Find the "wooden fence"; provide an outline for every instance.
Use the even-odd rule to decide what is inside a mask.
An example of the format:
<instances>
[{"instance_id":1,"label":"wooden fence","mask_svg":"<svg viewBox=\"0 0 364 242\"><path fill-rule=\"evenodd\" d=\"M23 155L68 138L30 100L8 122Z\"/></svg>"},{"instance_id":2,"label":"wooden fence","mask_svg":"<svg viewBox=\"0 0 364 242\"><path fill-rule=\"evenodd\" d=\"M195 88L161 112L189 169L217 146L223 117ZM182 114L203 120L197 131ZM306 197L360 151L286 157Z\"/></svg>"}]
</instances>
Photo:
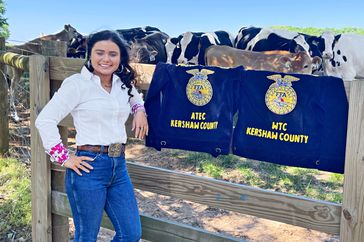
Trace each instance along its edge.
<instances>
[{"instance_id":1,"label":"wooden fence","mask_svg":"<svg viewBox=\"0 0 364 242\"><path fill-rule=\"evenodd\" d=\"M191 201L206 205L303 227L332 234L340 235L340 240L344 242L364 242L364 89L364 81L345 82L345 86L349 100L349 119L348 123L343 204L339 204L309 199L304 197L258 189L243 185L226 182L128 162L128 169L135 188ZM31 159L32 199L32 239L37 242L68 241L68 219L71 215L70 209L64 189L64 168L56 164L51 164L44 150L38 133L34 125L36 117L58 87L64 78L79 71L83 64L84 60L55 57L48 57L34 54L29 60L30 79L31 125L31 147L32 155ZM141 214L143 238L152 241L179 241L183 242L200 241L245 241L240 239L213 233L200 229L166 220ZM154 67L140 64L135 66L139 73L143 73L145 80L142 89L147 90ZM63 141L67 144L68 128L73 126L71 118L67 117L60 123L59 128ZM103 227L113 229L110 222L105 214L102 224Z\"/></svg>"},{"instance_id":2,"label":"wooden fence","mask_svg":"<svg viewBox=\"0 0 364 242\"><path fill-rule=\"evenodd\" d=\"M9 108L8 95L8 87L6 78L6 65L11 68L14 68L18 70L28 72L29 70L29 56L21 55L16 53L6 52L5 40L2 36L0 39L0 101L1 99L0 106L0 155L5 154L9 149L9 123L8 112ZM62 41L41 41L41 47L40 49L43 55L50 56L61 56L65 57L67 52L67 43Z\"/></svg>"}]
</instances>

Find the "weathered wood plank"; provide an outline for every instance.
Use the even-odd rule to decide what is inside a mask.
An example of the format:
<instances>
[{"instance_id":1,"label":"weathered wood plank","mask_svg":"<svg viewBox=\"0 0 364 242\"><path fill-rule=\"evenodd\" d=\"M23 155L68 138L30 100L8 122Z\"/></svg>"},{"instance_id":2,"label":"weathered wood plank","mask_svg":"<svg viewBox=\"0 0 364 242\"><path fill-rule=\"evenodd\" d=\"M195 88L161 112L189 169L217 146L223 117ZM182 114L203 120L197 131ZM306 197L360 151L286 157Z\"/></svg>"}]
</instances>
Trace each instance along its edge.
<instances>
[{"instance_id":1,"label":"weathered wood plank","mask_svg":"<svg viewBox=\"0 0 364 242\"><path fill-rule=\"evenodd\" d=\"M74 74L79 73L85 61L84 59L71 58L57 57L50 57L50 67L49 65L50 71L50 79L53 80L60 80L62 81L67 77Z\"/></svg>"},{"instance_id":2,"label":"weathered wood plank","mask_svg":"<svg viewBox=\"0 0 364 242\"><path fill-rule=\"evenodd\" d=\"M0 62L17 68L25 71L29 71L29 56L22 55L10 52L0 53Z\"/></svg>"},{"instance_id":3,"label":"weathered wood plank","mask_svg":"<svg viewBox=\"0 0 364 242\"><path fill-rule=\"evenodd\" d=\"M143 64L135 63L131 63L131 67L136 71L137 75L137 87L143 90L148 90L150 84L152 79L153 74L155 69L155 65L149 64Z\"/></svg>"},{"instance_id":4,"label":"weathered wood plank","mask_svg":"<svg viewBox=\"0 0 364 242\"><path fill-rule=\"evenodd\" d=\"M341 206L337 204L321 201L317 201L303 197L280 193L217 180L213 179L185 174L158 168L150 167L129 163L128 167L134 186L139 189L156 193L184 199L211 206L273 220L320 231L333 234L339 234L339 229Z\"/></svg>"},{"instance_id":5,"label":"weathered wood plank","mask_svg":"<svg viewBox=\"0 0 364 242\"><path fill-rule=\"evenodd\" d=\"M54 214L52 214L52 242L69 242L69 225L68 218ZM67 43L63 41L51 41L45 40L47 41L41 40L41 53L45 56L57 56L66 57L67 53ZM64 188L64 173L53 171L51 173L51 189L57 189L63 192ZM68 131L67 127L59 127L59 131L62 139L62 142L67 145ZM55 84L60 84L56 82L50 83L50 88Z\"/></svg>"},{"instance_id":6,"label":"weathered wood plank","mask_svg":"<svg viewBox=\"0 0 364 242\"><path fill-rule=\"evenodd\" d=\"M230 237L217 234L204 230L187 225L182 224L162 219L155 218L147 215L141 215L142 231L142 238L148 240L152 241L175 242L191 242L195 241L202 242L228 242L239 241L244 242L245 240ZM52 212L59 215L64 216L72 217L72 215L66 193L56 192L58 191L52 191ZM113 229L112 223L109 219L105 213L102 222L102 226L109 229Z\"/></svg>"},{"instance_id":7,"label":"weathered wood plank","mask_svg":"<svg viewBox=\"0 0 364 242\"><path fill-rule=\"evenodd\" d=\"M9 124L8 111L9 107L8 90L8 86L7 81L4 74L0 74L0 155L2 155L9 151ZM2 38L0 38L0 50L4 52L5 46L5 40L2 36ZM0 62L0 71L1 73L5 73L5 65Z\"/></svg>"},{"instance_id":8,"label":"weathered wood plank","mask_svg":"<svg viewBox=\"0 0 364 242\"><path fill-rule=\"evenodd\" d=\"M187 200L219 208L268 219L333 234L339 234L341 205L327 202L314 200L298 196L270 191L208 178L181 173L164 169L146 166L128 162L128 168L134 187L143 190ZM64 168L53 164L52 169L62 170Z\"/></svg>"},{"instance_id":9,"label":"weathered wood plank","mask_svg":"<svg viewBox=\"0 0 364 242\"><path fill-rule=\"evenodd\" d=\"M40 55L34 55L30 57L29 67L30 71L29 81L30 79L30 96L31 118L31 173L32 207L32 241L47 242L52 241L51 212L51 179L50 162L44 151L40 137L35 127L35 121L40 111L46 104L49 100L49 81L48 58Z\"/></svg>"},{"instance_id":10,"label":"weathered wood plank","mask_svg":"<svg viewBox=\"0 0 364 242\"><path fill-rule=\"evenodd\" d=\"M53 80L63 80L67 77L80 71L85 61L84 59L77 59L57 57L50 57L50 74L51 72L50 78ZM155 65L144 64L134 63L130 63L137 73L137 79L138 83L137 87L143 90L147 90L149 86L155 67Z\"/></svg>"},{"instance_id":11,"label":"weathered wood plank","mask_svg":"<svg viewBox=\"0 0 364 242\"><path fill-rule=\"evenodd\" d=\"M364 241L364 159L364 81L356 81L351 83L348 124L347 134L345 172L343 207L343 214L341 220L340 241L360 242Z\"/></svg>"}]
</instances>

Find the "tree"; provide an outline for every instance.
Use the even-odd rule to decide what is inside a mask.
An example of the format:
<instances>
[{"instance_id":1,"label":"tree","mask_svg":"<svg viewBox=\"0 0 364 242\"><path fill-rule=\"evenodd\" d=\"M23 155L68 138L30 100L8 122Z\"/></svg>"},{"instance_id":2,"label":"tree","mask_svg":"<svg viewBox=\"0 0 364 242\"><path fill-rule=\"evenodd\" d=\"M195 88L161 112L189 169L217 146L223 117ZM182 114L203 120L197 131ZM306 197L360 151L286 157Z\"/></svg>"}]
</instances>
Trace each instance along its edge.
<instances>
[{"instance_id":1,"label":"tree","mask_svg":"<svg viewBox=\"0 0 364 242\"><path fill-rule=\"evenodd\" d=\"M8 38L10 34L8 27L7 18L4 17L6 11L5 4L4 0L0 0L0 37L3 37Z\"/></svg>"}]
</instances>

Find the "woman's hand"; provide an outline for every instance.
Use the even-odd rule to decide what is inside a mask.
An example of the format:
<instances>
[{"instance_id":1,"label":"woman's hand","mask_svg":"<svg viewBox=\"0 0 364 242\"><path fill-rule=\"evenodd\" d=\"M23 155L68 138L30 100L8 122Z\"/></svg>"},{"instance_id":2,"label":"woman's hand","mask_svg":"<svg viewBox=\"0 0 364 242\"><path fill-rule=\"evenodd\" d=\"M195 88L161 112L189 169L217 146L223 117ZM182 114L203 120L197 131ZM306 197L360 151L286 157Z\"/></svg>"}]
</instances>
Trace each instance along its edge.
<instances>
[{"instance_id":1,"label":"woman's hand","mask_svg":"<svg viewBox=\"0 0 364 242\"><path fill-rule=\"evenodd\" d=\"M76 156L72 154L70 154L69 158L63 165L64 167L69 168L75 171L78 175L82 176L81 170L86 171L84 172L88 173L94 168L86 162L82 162L85 161L94 161L94 159L90 157L84 156Z\"/></svg>"},{"instance_id":2,"label":"woman's hand","mask_svg":"<svg viewBox=\"0 0 364 242\"><path fill-rule=\"evenodd\" d=\"M144 110L138 110L134 115L133 121L132 124L132 131L136 130L135 131L135 138L143 139L148 133L149 129L146 115Z\"/></svg>"}]
</instances>

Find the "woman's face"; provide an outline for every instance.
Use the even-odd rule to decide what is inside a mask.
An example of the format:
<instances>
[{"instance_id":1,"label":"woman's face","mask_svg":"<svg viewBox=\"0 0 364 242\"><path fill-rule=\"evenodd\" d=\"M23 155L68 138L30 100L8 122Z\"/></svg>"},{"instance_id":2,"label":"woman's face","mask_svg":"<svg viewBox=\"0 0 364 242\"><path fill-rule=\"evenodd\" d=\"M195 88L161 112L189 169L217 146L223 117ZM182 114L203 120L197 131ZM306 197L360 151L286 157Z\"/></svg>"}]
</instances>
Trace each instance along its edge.
<instances>
[{"instance_id":1,"label":"woman's face","mask_svg":"<svg viewBox=\"0 0 364 242\"><path fill-rule=\"evenodd\" d=\"M95 43L91 51L91 55L90 60L94 69L93 73L97 75L101 78L111 78L112 74L118 69L120 62L120 50L117 44L116 44L110 40L102 40L104 41L99 41Z\"/></svg>"}]
</instances>

